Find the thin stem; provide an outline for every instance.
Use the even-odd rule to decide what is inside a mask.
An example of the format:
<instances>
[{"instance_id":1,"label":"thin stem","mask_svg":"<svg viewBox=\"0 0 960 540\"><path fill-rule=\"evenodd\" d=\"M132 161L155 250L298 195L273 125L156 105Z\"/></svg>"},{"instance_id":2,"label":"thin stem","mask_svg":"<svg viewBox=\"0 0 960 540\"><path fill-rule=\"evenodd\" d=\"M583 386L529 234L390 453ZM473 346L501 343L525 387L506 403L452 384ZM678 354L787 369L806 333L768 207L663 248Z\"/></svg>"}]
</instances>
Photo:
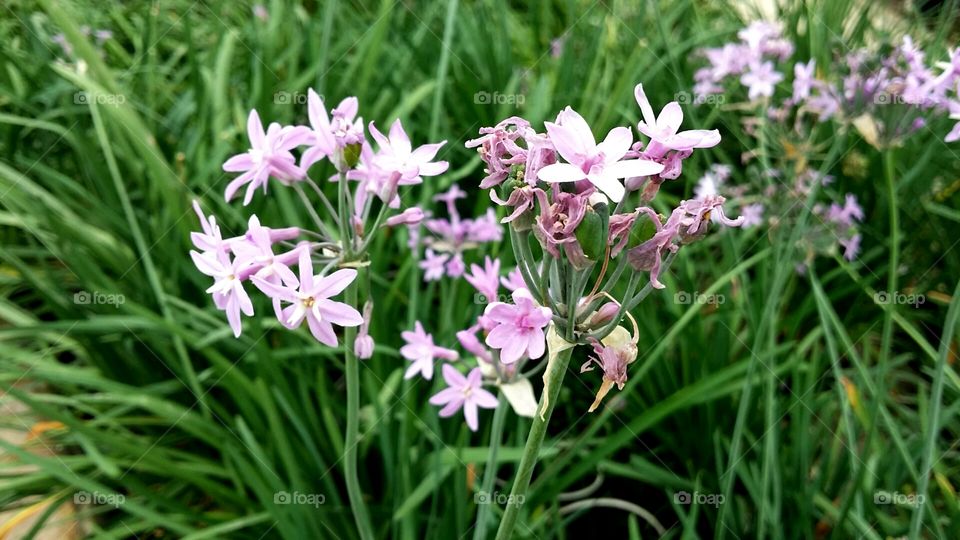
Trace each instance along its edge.
<instances>
[{"instance_id":1,"label":"thin stem","mask_svg":"<svg viewBox=\"0 0 960 540\"><path fill-rule=\"evenodd\" d=\"M326 226L313 207L313 206L303 189L297 182L293 186L300 199L310 215L320 234L328 239L333 239L329 231Z\"/></svg>"},{"instance_id":2,"label":"thin stem","mask_svg":"<svg viewBox=\"0 0 960 540\"><path fill-rule=\"evenodd\" d=\"M547 426L558 400L559 393L574 348L569 348L558 353L553 364L549 366L545 376L546 385L545 391L541 396L538 412L534 417L521 459L508 502L496 536L496 540L508 540L512 538L512 533L519 515L519 508L525 499L534 468L538 460L540 450L546 434Z\"/></svg>"},{"instance_id":3,"label":"thin stem","mask_svg":"<svg viewBox=\"0 0 960 540\"><path fill-rule=\"evenodd\" d=\"M475 529L474 540L485 540L487 536L487 529L490 519L491 508L494 499L492 497L498 464L498 452L503 433L506 415L509 406L502 391L498 395L498 405L495 411L491 431L490 445L488 457L481 486L481 492L487 494L486 504L481 504L478 511Z\"/></svg>"},{"instance_id":4,"label":"thin stem","mask_svg":"<svg viewBox=\"0 0 960 540\"><path fill-rule=\"evenodd\" d=\"M359 411L360 407L359 370L359 362L353 351L353 342L355 338L356 327L344 327L344 348L347 396L347 422L344 449L344 458L345 478L350 504L360 536L364 540L374 539L374 535L368 512L364 503L358 477L357 468L359 437ZM344 296L346 303L357 309L357 287L352 285L346 289Z\"/></svg>"},{"instance_id":5,"label":"thin stem","mask_svg":"<svg viewBox=\"0 0 960 540\"><path fill-rule=\"evenodd\" d=\"M324 194L322 190L316 182L310 178L308 176L305 181L311 187L321 200L326 209L336 222L339 227L339 216L328 197Z\"/></svg>"}]
</instances>

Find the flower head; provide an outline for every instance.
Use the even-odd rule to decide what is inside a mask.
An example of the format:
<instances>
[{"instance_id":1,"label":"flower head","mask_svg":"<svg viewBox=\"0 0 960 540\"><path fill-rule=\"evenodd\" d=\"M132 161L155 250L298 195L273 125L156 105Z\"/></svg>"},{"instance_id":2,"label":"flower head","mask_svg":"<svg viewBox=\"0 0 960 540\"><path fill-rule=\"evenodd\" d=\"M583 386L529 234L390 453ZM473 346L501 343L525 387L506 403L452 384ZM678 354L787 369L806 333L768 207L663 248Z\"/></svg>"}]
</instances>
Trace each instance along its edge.
<instances>
[{"instance_id":1,"label":"flower head","mask_svg":"<svg viewBox=\"0 0 960 540\"><path fill-rule=\"evenodd\" d=\"M262 186L265 192L268 179L272 176L282 182L288 182L302 179L305 175L304 171L296 165L296 159L290 151L301 143L306 128L290 126L282 127L277 123L271 123L265 133L260 118L256 110L251 110L247 124L247 131L251 146L247 152L233 156L223 164L223 170L230 172L242 172L242 174L229 183L225 191L225 198L228 202L242 186L247 185L243 203L248 206L256 189Z\"/></svg>"},{"instance_id":2,"label":"flower head","mask_svg":"<svg viewBox=\"0 0 960 540\"><path fill-rule=\"evenodd\" d=\"M483 268L476 264L470 266L471 273L464 276L467 281L479 292L485 297L487 302L493 301L497 298L500 284L500 263L499 259L491 259L488 255L484 261Z\"/></svg>"},{"instance_id":3,"label":"flower head","mask_svg":"<svg viewBox=\"0 0 960 540\"><path fill-rule=\"evenodd\" d=\"M482 388L482 374L480 368L474 368L465 376L450 364L444 364L442 370L443 377L448 386L430 398L429 402L434 405L445 405L438 414L445 418L451 416L462 408L468 427L475 432L478 428L478 407L489 408L496 408L498 404L496 397Z\"/></svg>"},{"instance_id":4,"label":"flower head","mask_svg":"<svg viewBox=\"0 0 960 540\"><path fill-rule=\"evenodd\" d=\"M327 276L314 275L309 250L302 250L299 256L299 284L295 287L275 284L256 276L250 278L265 294L290 304L282 310L279 320L285 326L291 329L298 328L305 319L312 334L318 341L332 347L336 347L338 343L332 324L343 326L357 326L363 323L363 318L356 309L345 303L329 300L333 296L337 295L353 282L357 275L356 269L341 269Z\"/></svg>"},{"instance_id":5,"label":"flower head","mask_svg":"<svg viewBox=\"0 0 960 540\"><path fill-rule=\"evenodd\" d=\"M718 145L721 138L718 130L695 130L679 131L683 118L683 113L680 106L676 101L668 103L656 117L641 83L635 87L635 97L644 118L637 126L639 131L651 139L651 145L646 152L650 157L661 157L668 150L690 150L696 148L708 148Z\"/></svg>"},{"instance_id":6,"label":"flower head","mask_svg":"<svg viewBox=\"0 0 960 540\"><path fill-rule=\"evenodd\" d=\"M558 115L556 122L546 122L545 126L550 139L559 154L566 162L547 165L539 170L538 179L551 183L572 182L586 180L615 202L619 202L625 193L621 178L649 176L660 173L665 168L661 164L645 159L622 160L632 145L633 138L629 128L621 127L613 128L602 143L597 143L588 124L579 113L568 107Z\"/></svg>"},{"instance_id":7,"label":"flower head","mask_svg":"<svg viewBox=\"0 0 960 540\"><path fill-rule=\"evenodd\" d=\"M512 293L514 304L495 302L488 305L483 315L495 325L486 338L487 345L500 351L500 361L505 364L513 364L525 356L535 359L543 355L545 350L545 339L544 328L550 323L552 316L551 309L537 305L530 293L527 289L518 289Z\"/></svg>"},{"instance_id":8,"label":"flower head","mask_svg":"<svg viewBox=\"0 0 960 540\"><path fill-rule=\"evenodd\" d=\"M419 373L422 377L428 380L432 379L434 368L434 359L439 358L452 361L458 359L458 353L453 350L436 346L431 335L425 332L421 323L416 321L414 331L405 331L400 334L406 343L400 350L401 356L413 362L405 372L404 379L410 379Z\"/></svg>"}]
</instances>

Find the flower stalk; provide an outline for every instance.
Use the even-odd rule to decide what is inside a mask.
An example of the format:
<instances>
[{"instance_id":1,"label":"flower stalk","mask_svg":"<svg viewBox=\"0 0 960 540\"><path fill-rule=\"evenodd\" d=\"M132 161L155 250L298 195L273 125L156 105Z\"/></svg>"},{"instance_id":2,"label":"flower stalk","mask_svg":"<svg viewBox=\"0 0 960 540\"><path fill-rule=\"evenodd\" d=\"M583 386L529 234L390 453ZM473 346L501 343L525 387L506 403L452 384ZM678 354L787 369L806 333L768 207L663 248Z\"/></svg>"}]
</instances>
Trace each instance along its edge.
<instances>
[{"instance_id":1,"label":"flower stalk","mask_svg":"<svg viewBox=\"0 0 960 540\"><path fill-rule=\"evenodd\" d=\"M572 346L558 353L554 362L549 365L544 375L545 390L540 399L538 414L534 416L507 505L496 536L496 540L510 540L518 518L521 503L525 498L533 472L539 458L539 454L546 434L548 424L556 404L573 350Z\"/></svg>"}]
</instances>

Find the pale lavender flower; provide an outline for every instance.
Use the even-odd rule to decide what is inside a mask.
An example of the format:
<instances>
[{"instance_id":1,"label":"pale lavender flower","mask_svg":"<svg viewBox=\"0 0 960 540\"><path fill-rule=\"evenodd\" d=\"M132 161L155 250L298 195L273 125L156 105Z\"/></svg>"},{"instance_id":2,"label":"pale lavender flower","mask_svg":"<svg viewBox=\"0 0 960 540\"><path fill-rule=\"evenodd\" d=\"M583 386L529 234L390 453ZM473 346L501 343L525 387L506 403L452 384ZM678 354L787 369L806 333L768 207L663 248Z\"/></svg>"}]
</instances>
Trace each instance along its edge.
<instances>
[{"instance_id":1,"label":"pale lavender flower","mask_svg":"<svg viewBox=\"0 0 960 540\"><path fill-rule=\"evenodd\" d=\"M741 77L741 83L748 88L748 99L755 100L761 97L772 97L776 84L783 80L783 75L775 70L772 62L766 61L767 62L758 63L751 65L750 70Z\"/></svg>"},{"instance_id":2,"label":"pale lavender flower","mask_svg":"<svg viewBox=\"0 0 960 540\"><path fill-rule=\"evenodd\" d=\"M743 220L740 227L747 228L762 224L763 220L764 205L759 203L742 206L741 213Z\"/></svg>"},{"instance_id":3,"label":"pale lavender flower","mask_svg":"<svg viewBox=\"0 0 960 540\"><path fill-rule=\"evenodd\" d=\"M464 276L467 281L479 292L484 296L486 302L488 303L496 300L498 296L500 275L500 263L499 259L491 259L488 255L484 261L483 268L476 264L470 266L471 273Z\"/></svg>"},{"instance_id":4,"label":"pale lavender flower","mask_svg":"<svg viewBox=\"0 0 960 540\"><path fill-rule=\"evenodd\" d=\"M862 238L860 234L856 234L846 239L840 239L839 242L844 248L844 258L850 261L854 260L859 252Z\"/></svg>"},{"instance_id":5,"label":"pale lavender flower","mask_svg":"<svg viewBox=\"0 0 960 540\"><path fill-rule=\"evenodd\" d=\"M239 275L244 263L235 256L232 260L227 252L222 250L203 254L193 251L189 253L199 271L214 278L215 282L205 291L213 296L215 305L226 313L227 318L235 337L239 337L242 330L240 313L251 317L254 313L250 298L244 289Z\"/></svg>"},{"instance_id":6,"label":"pale lavender flower","mask_svg":"<svg viewBox=\"0 0 960 540\"><path fill-rule=\"evenodd\" d=\"M507 275L501 278L501 284L512 293L517 290L522 288L526 288L526 284L523 278L522 273L519 267L516 267L507 274Z\"/></svg>"},{"instance_id":7,"label":"pale lavender flower","mask_svg":"<svg viewBox=\"0 0 960 540\"><path fill-rule=\"evenodd\" d=\"M436 346L431 335L425 332L421 323L416 320L414 331L404 331L400 334L406 343L400 350L400 355L413 362L405 372L404 379L410 379L419 373L422 377L428 380L432 379L434 368L434 360L438 358L453 361L458 359L458 353L453 350Z\"/></svg>"},{"instance_id":8,"label":"pale lavender flower","mask_svg":"<svg viewBox=\"0 0 960 540\"><path fill-rule=\"evenodd\" d=\"M305 319L312 334L318 341L332 347L337 347L338 341L332 325L347 326L358 326L363 323L363 318L357 310L348 304L329 299L340 293L353 282L357 275L357 271L352 269L341 269L327 276L314 275L310 253L306 250L302 250L299 257L299 283L297 288L277 285L255 276L250 279L266 294L291 304L282 310L280 321L284 326L291 329L298 328Z\"/></svg>"},{"instance_id":9,"label":"pale lavender flower","mask_svg":"<svg viewBox=\"0 0 960 540\"><path fill-rule=\"evenodd\" d=\"M619 202L625 193L625 188L619 179L623 178L648 176L660 173L665 168L661 164L645 159L621 160L630 149L633 139L629 128L618 127L611 130L603 142L597 144L589 126L583 118L571 108L567 107L558 116L556 122L545 122L548 134L557 151L567 162L548 165L538 171L538 179L551 183L572 182L587 180L614 202Z\"/></svg>"},{"instance_id":10,"label":"pale lavender flower","mask_svg":"<svg viewBox=\"0 0 960 540\"><path fill-rule=\"evenodd\" d=\"M535 360L545 353L545 339L544 328L551 322L552 314L550 308L538 306L527 289L518 289L512 293L514 304L498 302L487 305L483 315L496 324L486 337L486 345L500 350L500 361L505 364L515 363L525 356Z\"/></svg>"},{"instance_id":11,"label":"pale lavender flower","mask_svg":"<svg viewBox=\"0 0 960 540\"><path fill-rule=\"evenodd\" d=\"M370 133L378 144L379 149L375 157L376 164L383 170L389 172L396 182L404 185L417 184L423 182L421 176L435 176L441 174L447 170L449 164L445 161L433 161L438 151L446 142L422 145L414 150L409 139L398 118L391 126L388 136L384 136L375 126L372 121L369 125Z\"/></svg>"},{"instance_id":12,"label":"pale lavender flower","mask_svg":"<svg viewBox=\"0 0 960 540\"><path fill-rule=\"evenodd\" d=\"M793 93L792 98L794 102L799 102L807 99L810 95L815 80L815 59L812 59L806 64L799 62L795 64L794 69Z\"/></svg>"},{"instance_id":13,"label":"pale lavender flower","mask_svg":"<svg viewBox=\"0 0 960 540\"><path fill-rule=\"evenodd\" d=\"M419 263L419 267L424 271L424 281L430 281L439 280L444 274L445 264L451 255L444 253L436 253L428 247L425 252L425 259Z\"/></svg>"},{"instance_id":14,"label":"pale lavender flower","mask_svg":"<svg viewBox=\"0 0 960 540\"><path fill-rule=\"evenodd\" d=\"M265 193L268 179L272 176L284 183L302 179L305 175L304 171L296 165L296 159L290 151L299 145L306 128L288 126L284 127L272 122L265 133L258 113L251 109L247 124L247 132L251 146L247 152L233 156L223 164L223 170L230 172L242 172L242 174L229 183L225 191L225 198L228 202L242 186L247 185L243 203L248 206L256 189L262 186Z\"/></svg>"},{"instance_id":15,"label":"pale lavender flower","mask_svg":"<svg viewBox=\"0 0 960 540\"><path fill-rule=\"evenodd\" d=\"M658 115L655 115L652 107L643 89L643 84L638 84L635 88L635 98L642 112L643 120L637 124L638 131L650 138L651 142L645 153L652 158L662 157L669 150L689 150L697 148L709 148L718 145L721 138L718 130L693 130L679 131L683 118L683 113L679 104L675 101L667 104Z\"/></svg>"},{"instance_id":16,"label":"pale lavender flower","mask_svg":"<svg viewBox=\"0 0 960 540\"><path fill-rule=\"evenodd\" d=\"M445 418L451 416L462 408L469 430L476 432L478 428L478 407L492 409L497 407L498 401L492 394L482 388L482 374L480 368L473 368L466 377L450 364L444 364L442 370L443 376L448 386L430 398L429 402L434 405L446 405L440 410L439 415Z\"/></svg>"}]
</instances>

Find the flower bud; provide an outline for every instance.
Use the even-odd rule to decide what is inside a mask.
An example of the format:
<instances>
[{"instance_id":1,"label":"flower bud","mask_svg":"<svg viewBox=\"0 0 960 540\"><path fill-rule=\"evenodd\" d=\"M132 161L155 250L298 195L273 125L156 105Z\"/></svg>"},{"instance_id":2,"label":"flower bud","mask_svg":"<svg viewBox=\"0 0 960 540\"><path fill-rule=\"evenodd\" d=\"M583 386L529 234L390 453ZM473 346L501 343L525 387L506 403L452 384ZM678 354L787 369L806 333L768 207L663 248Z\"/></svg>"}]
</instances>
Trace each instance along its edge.
<instances>
[{"instance_id":1,"label":"flower bud","mask_svg":"<svg viewBox=\"0 0 960 540\"><path fill-rule=\"evenodd\" d=\"M608 207L605 202L594 206L588 206L583 219L575 230L575 237L587 259L594 262L602 260L605 255L607 246Z\"/></svg>"},{"instance_id":2,"label":"flower bud","mask_svg":"<svg viewBox=\"0 0 960 540\"><path fill-rule=\"evenodd\" d=\"M418 207L411 207L396 215L389 218L385 221L385 226L392 227L400 225L418 225L424 218L424 212Z\"/></svg>"},{"instance_id":3,"label":"flower bud","mask_svg":"<svg viewBox=\"0 0 960 540\"><path fill-rule=\"evenodd\" d=\"M352 169L357 165L361 156L362 145L359 142L345 145L342 151L343 162L347 170Z\"/></svg>"}]
</instances>

